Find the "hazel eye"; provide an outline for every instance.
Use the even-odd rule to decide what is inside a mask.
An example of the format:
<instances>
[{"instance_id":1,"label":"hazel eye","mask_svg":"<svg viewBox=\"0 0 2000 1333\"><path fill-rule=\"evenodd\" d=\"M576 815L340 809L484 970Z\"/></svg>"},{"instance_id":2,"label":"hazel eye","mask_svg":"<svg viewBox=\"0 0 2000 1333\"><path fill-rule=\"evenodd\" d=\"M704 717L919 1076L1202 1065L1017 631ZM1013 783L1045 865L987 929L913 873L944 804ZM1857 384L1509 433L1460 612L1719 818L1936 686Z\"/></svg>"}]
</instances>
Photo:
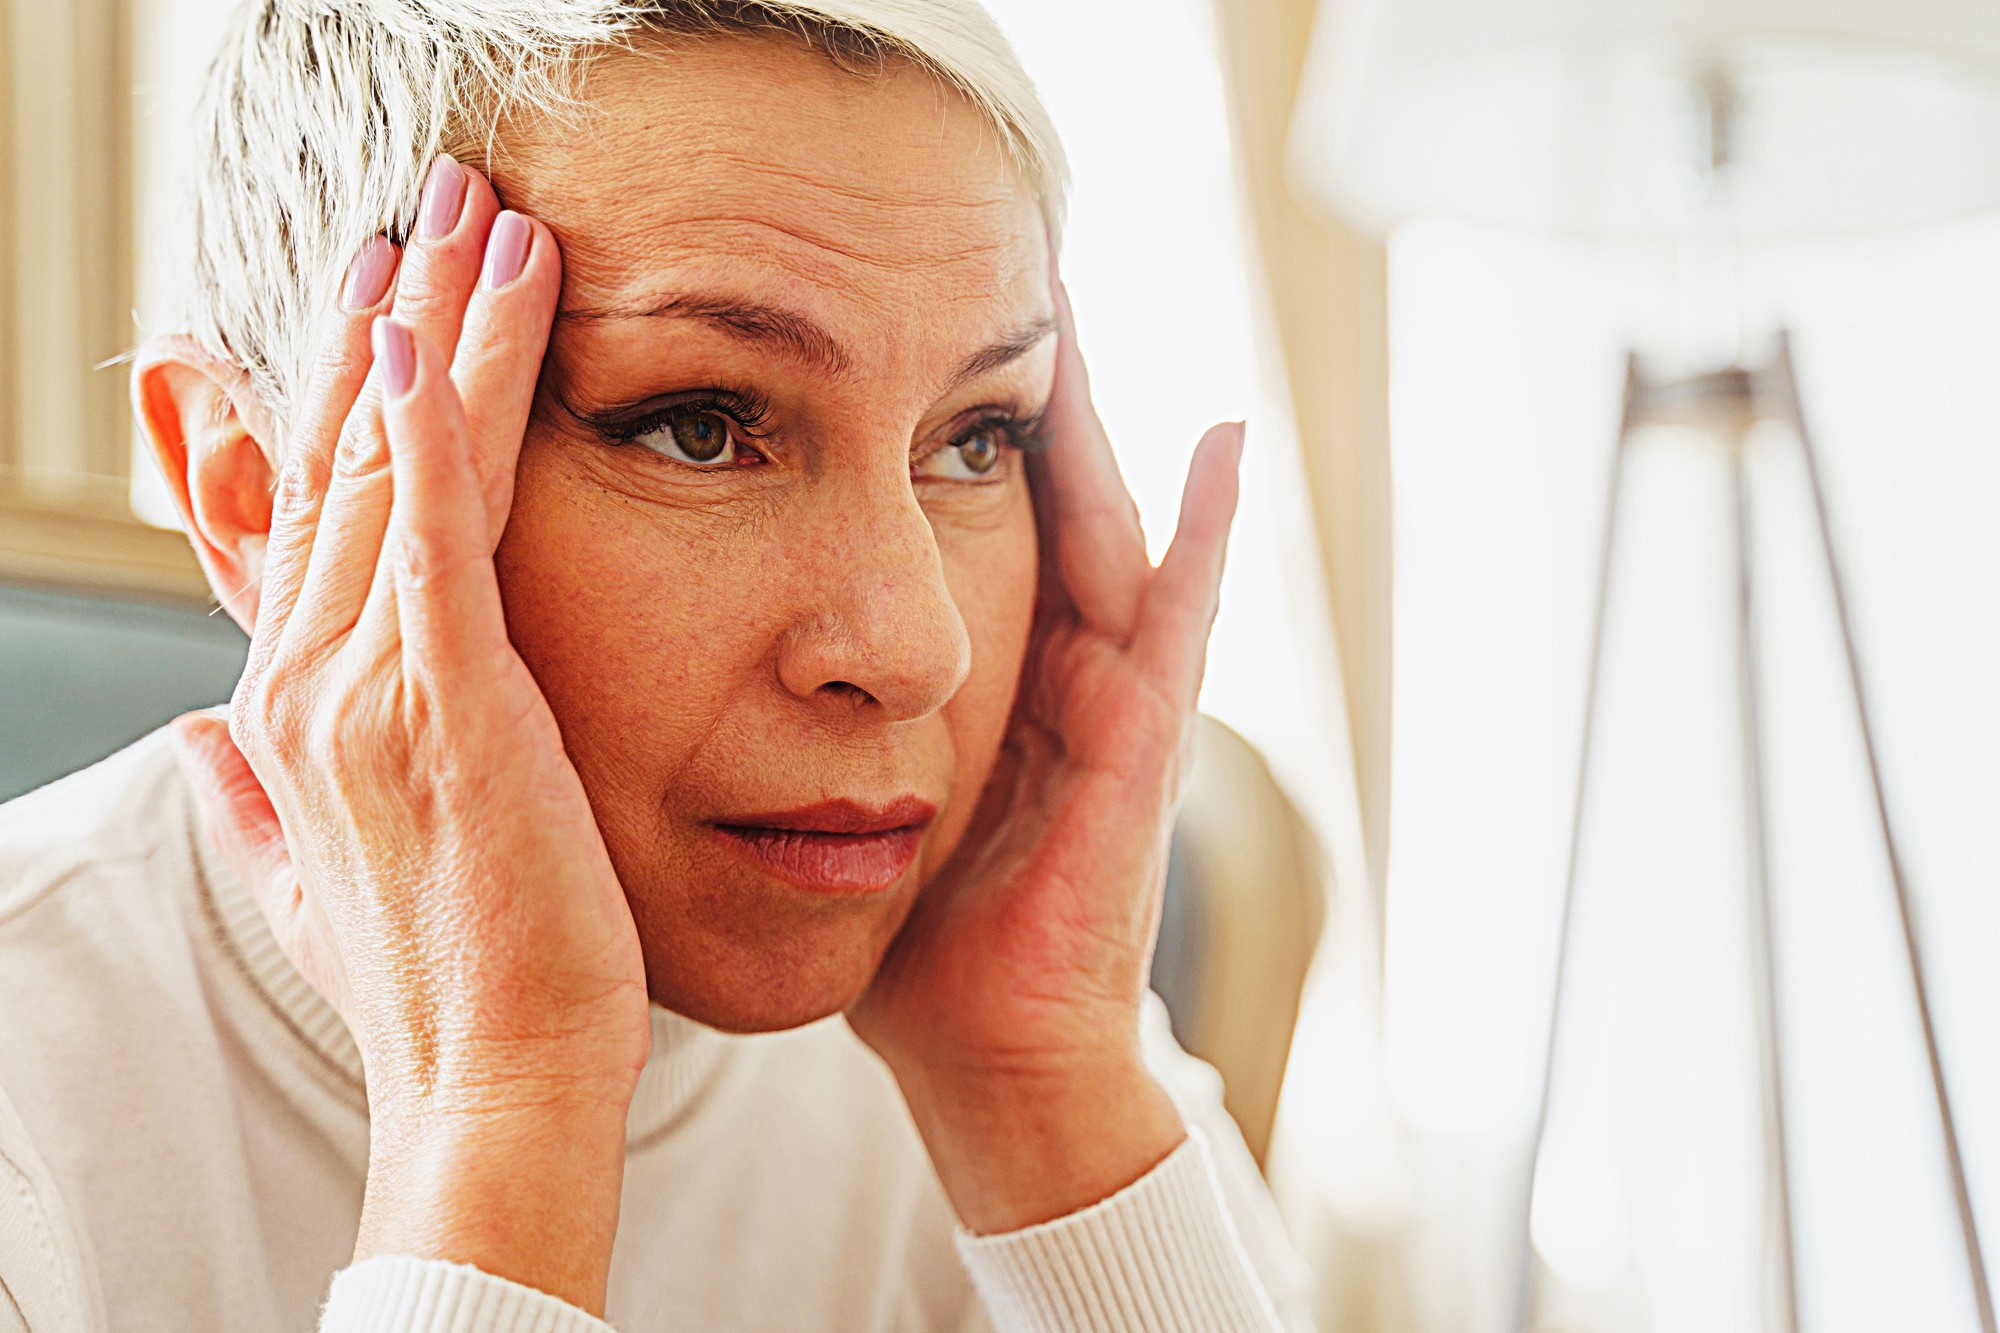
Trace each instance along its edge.
<instances>
[{"instance_id":1,"label":"hazel eye","mask_svg":"<svg viewBox=\"0 0 2000 1333\"><path fill-rule=\"evenodd\" d=\"M978 481L992 474L998 465L1007 442L1006 428L1003 423L995 422L978 428L932 453L921 461L918 468L923 475L944 479Z\"/></svg>"},{"instance_id":2,"label":"hazel eye","mask_svg":"<svg viewBox=\"0 0 2000 1333\"><path fill-rule=\"evenodd\" d=\"M736 462L736 445L729 417L714 408L690 408L670 415L656 426L633 437L636 442L675 461L702 468L719 468Z\"/></svg>"}]
</instances>

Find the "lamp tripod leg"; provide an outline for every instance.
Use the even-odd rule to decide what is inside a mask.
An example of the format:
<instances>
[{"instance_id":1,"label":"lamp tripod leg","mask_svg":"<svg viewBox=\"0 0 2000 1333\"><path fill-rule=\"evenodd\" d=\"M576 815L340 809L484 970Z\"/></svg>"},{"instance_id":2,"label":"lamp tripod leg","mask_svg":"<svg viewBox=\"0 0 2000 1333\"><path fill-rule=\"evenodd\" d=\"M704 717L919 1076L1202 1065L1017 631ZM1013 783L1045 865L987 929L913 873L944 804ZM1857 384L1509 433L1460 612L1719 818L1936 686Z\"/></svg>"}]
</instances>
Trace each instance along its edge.
<instances>
[{"instance_id":1,"label":"lamp tripod leg","mask_svg":"<svg viewBox=\"0 0 2000 1333\"><path fill-rule=\"evenodd\" d=\"M1520 1197L1519 1249L1512 1328L1515 1333L1531 1333L1537 1305L1538 1271L1532 1232L1535 1180L1546 1141L1561 1029L1564 995L1572 943L1583 831L1602 682L1605 641L1620 508L1631 438L1645 394L1636 356L1629 358L1623 411L1616 439L1604 509L1567 863L1560 911L1554 981L1547 1019L1543 1060L1531 1140Z\"/></svg>"},{"instance_id":2,"label":"lamp tripod leg","mask_svg":"<svg viewBox=\"0 0 2000 1333\"><path fill-rule=\"evenodd\" d=\"M1840 629L1848 679L1871 785L1879 833L1888 865L1964 1248L1981 1333L2000 1333L1992 1293L1936 1035L1914 907L1888 808L1861 665L1814 442L1803 417L1788 339L1782 341L1769 385L1771 414L1792 426L1802 452L1826 571Z\"/></svg>"},{"instance_id":3,"label":"lamp tripod leg","mask_svg":"<svg viewBox=\"0 0 2000 1333\"><path fill-rule=\"evenodd\" d=\"M1776 1269L1770 1297L1775 1301L1775 1327L1782 1333L1798 1333L1795 1249L1791 1203L1791 1166L1784 1090L1781 994L1772 907L1765 752L1752 498L1745 454L1748 442L1743 431L1735 431L1728 442L1733 532L1733 559L1737 590L1736 649L1749 917L1749 957L1758 1036L1765 1145L1767 1234L1773 1233Z\"/></svg>"}]
</instances>

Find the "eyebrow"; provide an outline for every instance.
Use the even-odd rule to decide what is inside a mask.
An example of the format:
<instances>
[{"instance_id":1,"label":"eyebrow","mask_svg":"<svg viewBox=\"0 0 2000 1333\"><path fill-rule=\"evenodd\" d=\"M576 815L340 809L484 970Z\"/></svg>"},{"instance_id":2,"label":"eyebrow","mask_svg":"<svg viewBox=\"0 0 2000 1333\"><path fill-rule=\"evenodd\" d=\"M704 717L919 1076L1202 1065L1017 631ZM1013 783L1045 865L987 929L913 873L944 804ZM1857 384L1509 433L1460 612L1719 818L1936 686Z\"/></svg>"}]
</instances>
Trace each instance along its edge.
<instances>
[{"instance_id":1,"label":"eyebrow","mask_svg":"<svg viewBox=\"0 0 2000 1333\"><path fill-rule=\"evenodd\" d=\"M949 387L954 388L995 371L1027 354L1056 332L1059 326L1053 314L1038 317L1009 335L968 357L949 379Z\"/></svg>"},{"instance_id":2,"label":"eyebrow","mask_svg":"<svg viewBox=\"0 0 2000 1333\"><path fill-rule=\"evenodd\" d=\"M782 307L725 297L696 294L675 294L639 305L571 308L559 311L556 319L578 322L604 322L659 318L687 319L699 322L746 343L773 350L837 378L851 371L852 359L841 342L810 316ZM963 360L947 381L948 390L995 371L1033 350L1059 329L1053 314L1041 316Z\"/></svg>"},{"instance_id":3,"label":"eyebrow","mask_svg":"<svg viewBox=\"0 0 2000 1333\"><path fill-rule=\"evenodd\" d=\"M676 294L641 305L569 309L558 312L557 319L578 322L604 322L639 319L674 318L698 321L742 341L775 350L836 377L846 374L852 363L839 341L808 316L779 307L732 299L694 294Z\"/></svg>"}]
</instances>

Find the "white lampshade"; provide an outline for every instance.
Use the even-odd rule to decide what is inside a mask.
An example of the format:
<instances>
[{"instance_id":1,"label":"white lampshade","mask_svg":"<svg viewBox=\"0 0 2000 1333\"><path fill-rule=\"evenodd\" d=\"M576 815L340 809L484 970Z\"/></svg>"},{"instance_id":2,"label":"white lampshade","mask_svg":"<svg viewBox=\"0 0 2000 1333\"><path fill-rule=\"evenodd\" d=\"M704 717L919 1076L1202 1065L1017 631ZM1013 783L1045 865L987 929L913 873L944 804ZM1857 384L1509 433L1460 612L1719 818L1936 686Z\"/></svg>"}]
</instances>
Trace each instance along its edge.
<instances>
[{"instance_id":1,"label":"white lampshade","mask_svg":"<svg viewBox=\"0 0 2000 1333\"><path fill-rule=\"evenodd\" d=\"M1703 190L1689 152L1693 81L1720 70L1735 95L1730 150L1713 199L1724 220L1747 234L1799 233L1908 224L2000 207L2000 0L1324 0L1293 131L1293 161L1305 183L1362 225L1377 229L1414 214L1441 213L1562 231L1640 235L1674 229Z\"/></svg>"}]
</instances>

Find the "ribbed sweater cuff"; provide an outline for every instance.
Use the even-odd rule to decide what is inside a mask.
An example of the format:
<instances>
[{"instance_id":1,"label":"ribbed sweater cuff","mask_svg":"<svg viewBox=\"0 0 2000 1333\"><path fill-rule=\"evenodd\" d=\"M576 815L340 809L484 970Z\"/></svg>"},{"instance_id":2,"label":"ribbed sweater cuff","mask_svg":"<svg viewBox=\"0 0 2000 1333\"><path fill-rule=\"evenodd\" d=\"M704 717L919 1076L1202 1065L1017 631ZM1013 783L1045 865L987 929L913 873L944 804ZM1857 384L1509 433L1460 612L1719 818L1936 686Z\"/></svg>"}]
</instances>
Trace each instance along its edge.
<instances>
[{"instance_id":1,"label":"ribbed sweater cuff","mask_svg":"<svg viewBox=\"0 0 2000 1333\"><path fill-rule=\"evenodd\" d=\"M320 1323L320 1333L614 1333L608 1324L551 1295L466 1265L401 1256L373 1256L335 1275Z\"/></svg>"},{"instance_id":2,"label":"ribbed sweater cuff","mask_svg":"<svg viewBox=\"0 0 2000 1333\"><path fill-rule=\"evenodd\" d=\"M1037 1226L986 1237L960 1231L956 1247L996 1328L1001 1333L1262 1333L1279 1328L1277 1317L1229 1218L1209 1151L1199 1131L1191 1128L1187 1139L1147 1175L1096 1205Z\"/></svg>"}]
</instances>

